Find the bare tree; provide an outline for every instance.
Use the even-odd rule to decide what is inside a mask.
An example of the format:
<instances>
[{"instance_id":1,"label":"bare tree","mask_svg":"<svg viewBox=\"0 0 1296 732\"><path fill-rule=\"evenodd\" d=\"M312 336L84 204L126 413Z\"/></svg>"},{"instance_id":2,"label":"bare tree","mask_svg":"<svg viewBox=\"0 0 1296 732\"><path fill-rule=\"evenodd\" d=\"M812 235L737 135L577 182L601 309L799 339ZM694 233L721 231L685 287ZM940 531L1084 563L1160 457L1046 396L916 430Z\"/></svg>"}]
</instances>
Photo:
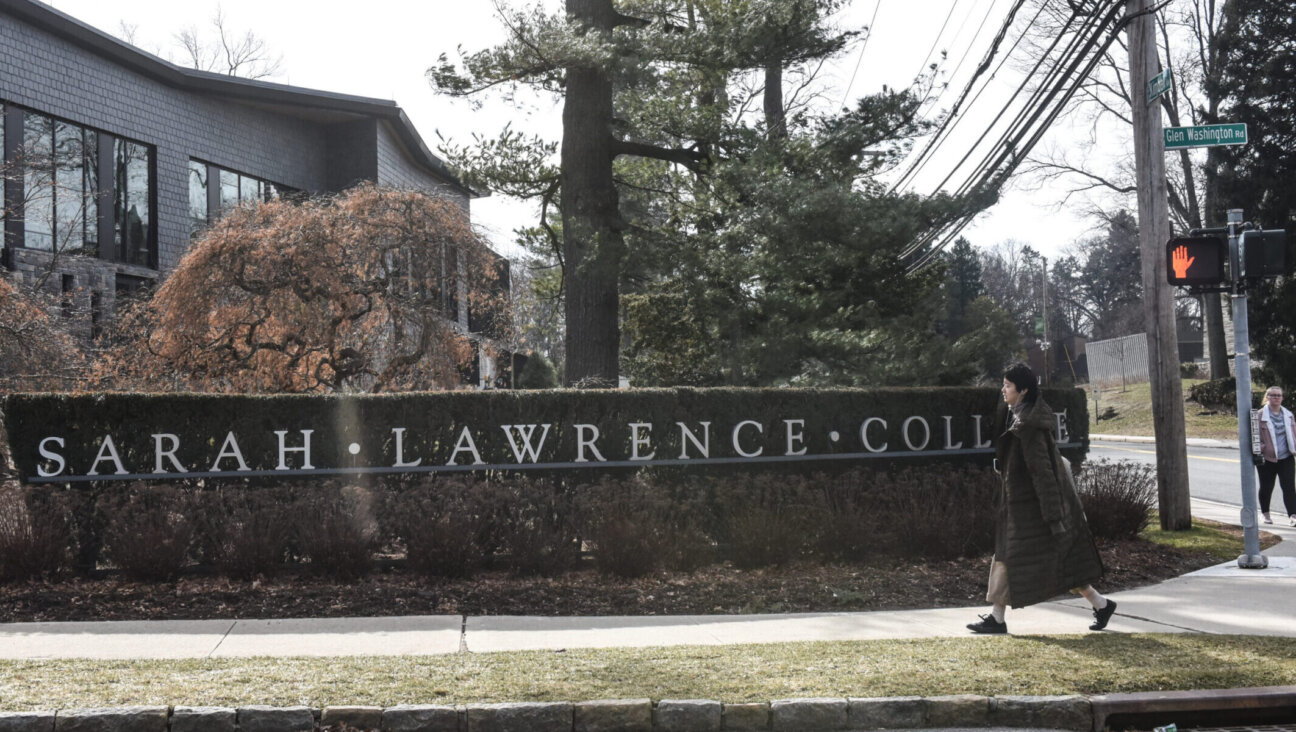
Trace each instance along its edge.
<instances>
[{"instance_id":1,"label":"bare tree","mask_svg":"<svg viewBox=\"0 0 1296 732\"><path fill-rule=\"evenodd\" d=\"M1127 136L1131 127L1131 104L1147 104L1143 89L1131 90L1128 79L1127 53L1122 36L1103 58L1099 68L1084 83L1073 100L1070 118L1074 126L1088 130L1090 144L1048 148L1030 158L1021 171L1038 183L1066 181L1070 184L1061 204L1080 197L1088 214L1129 207L1137 190L1131 155L1106 161L1089 153L1102 142L1113 148L1125 149L1129 147L1113 141L1111 135ZM1217 40L1222 21L1222 0L1173 0L1157 16L1159 55L1174 77L1171 91L1158 100L1170 126L1197 125L1217 122L1224 89L1217 83L1221 64ZM1220 223L1210 219L1218 214L1217 191L1222 155L1218 147L1204 151L1179 150L1167 171L1172 231L1180 232ZM1221 302L1219 294L1202 295L1201 307L1210 347L1211 375L1227 374ZM1044 2L1040 21L1025 40L1041 50L1057 33L1066 13Z\"/></svg>"},{"instance_id":2,"label":"bare tree","mask_svg":"<svg viewBox=\"0 0 1296 732\"><path fill-rule=\"evenodd\" d=\"M252 79L261 79L275 77L281 73L282 56L273 54L267 46L265 40L249 30L239 32L229 27L222 8L218 5L211 19L209 28L201 30L193 25L178 31L173 37L185 54L184 63L196 69Z\"/></svg>"}]
</instances>

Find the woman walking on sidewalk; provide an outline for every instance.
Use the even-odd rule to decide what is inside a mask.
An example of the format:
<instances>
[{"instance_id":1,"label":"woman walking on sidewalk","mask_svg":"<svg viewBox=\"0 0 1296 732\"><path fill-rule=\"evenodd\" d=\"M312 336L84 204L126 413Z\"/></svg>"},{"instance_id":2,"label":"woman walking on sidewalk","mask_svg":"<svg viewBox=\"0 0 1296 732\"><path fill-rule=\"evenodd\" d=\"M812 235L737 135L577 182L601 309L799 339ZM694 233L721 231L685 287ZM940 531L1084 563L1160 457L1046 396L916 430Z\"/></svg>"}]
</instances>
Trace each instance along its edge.
<instances>
[{"instance_id":1,"label":"woman walking on sidewalk","mask_svg":"<svg viewBox=\"0 0 1296 732\"><path fill-rule=\"evenodd\" d=\"M1296 448L1296 427L1292 412L1282 406L1283 392L1280 387L1272 386L1266 390L1266 405L1260 409L1260 431L1262 461L1257 464L1259 479L1259 503L1264 523L1271 524L1270 505L1276 477L1280 484L1285 508L1291 525L1296 527L1296 490L1294 476Z\"/></svg>"},{"instance_id":2,"label":"woman walking on sidewalk","mask_svg":"<svg viewBox=\"0 0 1296 732\"><path fill-rule=\"evenodd\" d=\"M1042 602L1070 590L1084 596L1093 607L1094 620L1089 629L1103 630L1115 611L1116 603L1103 597L1090 585L1103 575L1103 566L1083 511L1068 464L1060 454L1054 438L1055 420L1053 412L1039 394L1037 378L1028 366L1016 363L1004 375L1002 394L1010 414L1008 428L999 436L996 446L996 468L1002 479L995 498L996 516L995 552L991 565L987 599L992 605L991 613L966 626L975 633L1006 634L1005 610L1009 605L1018 608Z\"/></svg>"}]
</instances>

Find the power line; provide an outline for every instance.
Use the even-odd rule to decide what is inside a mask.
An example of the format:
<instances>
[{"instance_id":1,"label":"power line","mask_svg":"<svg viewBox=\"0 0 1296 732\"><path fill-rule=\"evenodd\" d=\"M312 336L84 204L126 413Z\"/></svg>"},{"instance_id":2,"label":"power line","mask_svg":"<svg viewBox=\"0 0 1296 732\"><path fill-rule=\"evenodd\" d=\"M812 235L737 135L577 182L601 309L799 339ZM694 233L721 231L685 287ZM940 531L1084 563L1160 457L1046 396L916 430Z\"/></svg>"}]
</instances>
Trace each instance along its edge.
<instances>
[{"instance_id":1,"label":"power line","mask_svg":"<svg viewBox=\"0 0 1296 732\"><path fill-rule=\"evenodd\" d=\"M979 80L989 68L1025 0L1016 0L985 56L979 65L958 99L927 144L905 171L893 184L890 189L893 193L908 180L917 175L947 138L959 114L964 102ZM1008 58L1020 43L1031 26L1035 23L1043 9L1042 5L1035 15L1011 47L1003 56L991 75L990 80L994 78ZM988 79L986 84L981 87L968 105L974 104L988 85Z\"/></svg>"},{"instance_id":2,"label":"power line","mask_svg":"<svg viewBox=\"0 0 1296 732\"><path fill-rule=\"evenodd\" d=\"M927 67L932 55L939 44L941 38L958 5L958 0L951 4L950 10L923 62L916 76L920 76Z\"/></svg>"},{"instance_id":3,"label":"power line","mask_svg":"<svg viewBox=\"0 0 1296 732\"><path fill-rule=\"evenodd\" d=\"M1129 19L1120 20L1121 3L1114 1L1105 17L1094 12L1095 23L1085 21L1028 103L954 195L960 196L995 190L1002 186L1007 179L1060 114L1082 83L1091 73ZM925 265L962 231L978 212L973 212L959 217L907 246L901 255L911 261L906 268L911 272ZM1067 23L1068 28L1078 15L1074 10ZM988 129L982 136L982 141L989 133Z\"/></svg>"},{"instance_id":4,"label":"power line","mask_svg":"<svg viewBox=\"0 0 1296 732\"><path fill-rule=\"evenodd\" d=\"M874 26L876 19L882 0L877 0L873 14L867 27L868 33L865 37L861 45L860 52L857 58L857 63L847 86L840 106L845 107L858 72L868 43L874 33Z\"/></svg>"}]
</instances>

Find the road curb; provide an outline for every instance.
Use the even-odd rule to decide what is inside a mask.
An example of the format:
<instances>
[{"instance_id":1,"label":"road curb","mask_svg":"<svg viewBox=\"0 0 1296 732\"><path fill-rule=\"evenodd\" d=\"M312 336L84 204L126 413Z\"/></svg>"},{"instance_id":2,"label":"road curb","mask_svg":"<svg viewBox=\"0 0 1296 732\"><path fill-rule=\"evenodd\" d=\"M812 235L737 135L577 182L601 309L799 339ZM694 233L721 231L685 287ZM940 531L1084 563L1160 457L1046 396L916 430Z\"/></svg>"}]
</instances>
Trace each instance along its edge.
<instances>
[{"instance_id":1,"label":"road curb","mask_svg":"<svg viewBox=\"0 0 1296 732\"><path fill-rule=\"evenodd\" d=\"M1155 444L1155 437L1132 435L1111 435L1090 433L1088 437L1090 443L1097 442L1114 442L1148 444ZM1207 438L1185 438L1186 446L1195 447L1238 450L1238 443L1235 441Z\"/></svg>"},{"instance_id":2,"label":"road curb","mask_svg":"<svg viewBox=\"0 0 1296 732\"><path fill-rule=\"evenodd\" d=\"M976 728L1085 731L1101 730L1118 717L1141 728L1196 719L1228 725L1244 714L1251 721L1286 718L1296 706L1296 686L1267 687L1080 696L986 696L972 695L867 698L849 697L806 698L727 704L712 700L629 699L593 701L450 705L292 707L246 706L241 708L166 706L0 712L0 732L140 732L396 732L729 732L845 732L884 729Z\"/></svg>"}]
</instances>

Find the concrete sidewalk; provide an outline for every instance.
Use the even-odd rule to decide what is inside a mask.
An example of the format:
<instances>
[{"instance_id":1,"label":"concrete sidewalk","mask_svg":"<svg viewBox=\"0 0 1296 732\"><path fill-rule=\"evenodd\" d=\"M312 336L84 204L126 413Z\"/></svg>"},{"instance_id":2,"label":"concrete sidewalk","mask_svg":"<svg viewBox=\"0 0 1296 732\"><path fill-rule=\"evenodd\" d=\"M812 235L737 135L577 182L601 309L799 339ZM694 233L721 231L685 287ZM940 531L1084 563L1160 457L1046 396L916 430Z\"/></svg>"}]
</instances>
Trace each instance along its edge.
<instances>
[{"instance_id":1,"label":"concrete sidewalk","mask_svg":"<svg viewBox=\"0 0 1296 732\"><path fill-rule=\"evenodd\" d=\"M927 610L731 616L570 617L445 616L321 619L168 621L0 624L0 659L74 658L218 658L262 656L396 656L580 648L709 645L969 636L964 626L985 610L984 606ZM1285 539L1267 551L1270 569L1242 570L1232 561L1147 587L1110 595L1120 606L1106 633L1181 632L1296 636L1291 604L1296 595L1296 529L1278 524L1261 527ZM1007 620L1012 635L1086 633L1092 612L1081 598L1069 598L1009 612ZM1193 516L1237 525L1238 507L1193 500Z\"/></svg>"}]
</instances>

